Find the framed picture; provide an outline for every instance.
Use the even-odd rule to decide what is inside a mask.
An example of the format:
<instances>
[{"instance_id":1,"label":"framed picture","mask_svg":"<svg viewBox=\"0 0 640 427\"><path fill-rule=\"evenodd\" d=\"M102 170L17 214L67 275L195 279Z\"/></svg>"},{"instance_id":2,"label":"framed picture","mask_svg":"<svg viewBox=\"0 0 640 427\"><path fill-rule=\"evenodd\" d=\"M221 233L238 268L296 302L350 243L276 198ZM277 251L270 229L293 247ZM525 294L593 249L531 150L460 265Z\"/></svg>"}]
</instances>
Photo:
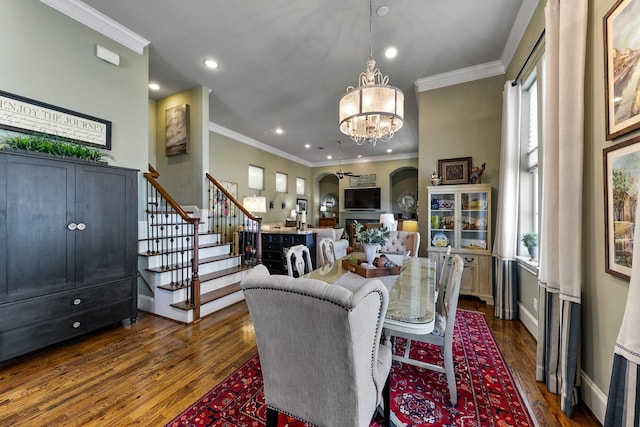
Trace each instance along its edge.
<instances>
[{"instance_id":1,"label":"framed picture","mask_svg":"<svg viewBox=\"0 0 640 427\"><path fill-rule=\"evenodd\" d=\"M188 153L189 131L189 104L185 104L170 108L165 111L165 134L166 156L171 156Z\"/></svg>"},{"instance_id":2,"label":"framed picture","mask_svg":"<svg viewBox=\"0 0 640 427\"><path fill-rule=\"evenodd\" d=\"M640 69L637 52L640 47L637 40L640 36L640 0L618 0L603 19L605 59L605 85L606 139L609 140L627 133L640 127L640 100L637 96L637 74Z\"/></svg>"},{"instance_id":3,"label":"framed picture","mask_svg":"<svg viewBox=\"0 0 640 427\"><path fill-rule=\"evenodd\" d=\"M438 160L438 168L440 176L442 180L441 184L468 184L469 181L472 158L470 157L463 157L465 158L444 159Z\"/></svg>"},{"instance_id":4,"label":"framed picture","mask_svg":"<svg viewBox=\"0 0 640 427\"><path fill-rule=\"evenodd\" d=\"M236 207L217 186L215 188L213 196L210 200L213 216L218 217L236 217ZM221 180L217 180L220 185L237 200L238 194L238 184L234 182L229 182Z\"/></svg>"},{"instance_id":5,"label":"framed picture","mask_svg":"<svg viewBox=\"0 0 640 427\"><path fill-rule=\"evenodd\" d=\"M296 204L299 208L300 212L307 212L307 200L305 199L297 199L296 202Z\"/></svg>"},{"instance_id":6,"label":"framed picture","mask_svg":"<svg viewBox=\"0 0 640 427\"><path fill-rule=\"evenodd\" d=\"M603 150L604 191L605 195L605 269L607 273L629 280L631 275L636 206L638 202L638 185L640 181L640 137L636 137L627 141L616 144Z\"/></svg>"}]
</instances>

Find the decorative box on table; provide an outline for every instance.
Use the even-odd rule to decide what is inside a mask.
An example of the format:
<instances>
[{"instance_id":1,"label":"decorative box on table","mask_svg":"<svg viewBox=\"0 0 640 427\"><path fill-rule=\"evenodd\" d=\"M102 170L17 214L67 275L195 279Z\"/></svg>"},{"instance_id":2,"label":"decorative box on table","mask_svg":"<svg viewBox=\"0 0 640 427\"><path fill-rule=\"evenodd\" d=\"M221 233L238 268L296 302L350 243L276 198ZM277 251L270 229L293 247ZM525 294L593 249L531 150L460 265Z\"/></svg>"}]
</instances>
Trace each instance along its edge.
<instances>
[{"instance_id":1,"label":"decorative box on table","mask_svg":"<svg viewBox=\"0 0 640 427\"><path fill-rule=\"evenodd\" d=\"M349 258L342 260L342 267L347 270L366 278L370 278L394 275L399 275L401 271L401 266L385 267L364 267L360 264L366 263L366 259L362 258L362 259Z\"/></svg>"}]
</instances>

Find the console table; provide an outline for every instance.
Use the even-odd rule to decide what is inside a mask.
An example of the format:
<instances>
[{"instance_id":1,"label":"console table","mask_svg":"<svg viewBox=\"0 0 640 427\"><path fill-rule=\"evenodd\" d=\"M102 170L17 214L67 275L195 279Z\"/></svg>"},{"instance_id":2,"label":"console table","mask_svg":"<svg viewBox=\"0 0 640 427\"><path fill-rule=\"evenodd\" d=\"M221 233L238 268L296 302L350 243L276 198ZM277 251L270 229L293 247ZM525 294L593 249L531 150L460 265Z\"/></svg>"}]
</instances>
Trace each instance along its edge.
<instances>
[{"instance_id":1,"label":"console table","mask_svg":"<svg viewBox=\"0 0 640 427\"><path fill-rule=\"evenodd\" d=\"M287 268L285 254L287 249L292 246L299 245L306 245L309 249L313 266L316 266L316 233L309 231L284 231L282 232L262 232L262 261L272 274L287 274Z\"/></svg>"}]
</instances>

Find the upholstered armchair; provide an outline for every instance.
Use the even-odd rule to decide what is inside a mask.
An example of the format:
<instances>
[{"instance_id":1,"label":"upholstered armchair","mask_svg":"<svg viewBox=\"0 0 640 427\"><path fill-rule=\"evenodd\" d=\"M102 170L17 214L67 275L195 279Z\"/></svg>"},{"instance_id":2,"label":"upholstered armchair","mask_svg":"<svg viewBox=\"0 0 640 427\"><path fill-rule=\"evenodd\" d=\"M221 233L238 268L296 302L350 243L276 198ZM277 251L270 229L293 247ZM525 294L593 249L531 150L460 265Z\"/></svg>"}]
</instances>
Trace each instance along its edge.
<instances>
[{"instance_id":1,"label":"upholstered armchair","mask_svg":"<svg viewBox=\"0 0 640 427\"><path fill-rule=\"evenodd\" d=\"M380 280L373 280L366 283L353 293L345 288L312 279L273 275L262 265L257 265L241 284L254 327L264 381L265 399L267 407L267 426L275 425L279 412L289 414L307 423L319 426L368 426L384 396L384 408L388 416L388 377L391 365L391 345L381 343L383 323L388 303L388 292Z\"/></svg>"},{"instance_id":2,"label":"upholstered armchair","mask_svg":"<svg viewBox=\"0 0 640 427\"><path fill-rule=\"evenodd\" d=\"M383 253L393 253L410 251L410 256L417 258L420 244L420 236L419 232L403 231L391 231L389 237L380 251Z\"/></svg>"}]
</instances>

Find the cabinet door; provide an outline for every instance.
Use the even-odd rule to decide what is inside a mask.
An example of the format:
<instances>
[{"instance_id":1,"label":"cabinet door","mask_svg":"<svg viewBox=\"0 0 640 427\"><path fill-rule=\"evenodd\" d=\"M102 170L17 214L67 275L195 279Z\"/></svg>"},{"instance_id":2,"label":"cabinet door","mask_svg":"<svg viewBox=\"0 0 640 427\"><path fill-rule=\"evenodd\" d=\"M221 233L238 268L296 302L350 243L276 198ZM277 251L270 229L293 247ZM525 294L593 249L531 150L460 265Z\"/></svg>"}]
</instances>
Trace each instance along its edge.
<instances>
[{"instance_id":1,"label":"cabinet door","mask_svg":"<svg viewBox=\"0 0 640 427\"><path fill-rule=\"evenodd\" d=\"M489 250L489 214L490 204L488 192L480 191L482 192L462 192L460 195L460 215L461 219L460 236L460 248L465 249L476 249Z\"/></svg>"},{"instance_id":2,"label":"cabinet door","mask_svg":"<svg viewBox=\"0 0 640 427\"><path fill-rule=\"evenodd\" d=\"M455 248L459 245L456 241L456 216L455 211L456 205L456 194L453 192L449 193L431 193L429 203L430 220L429 229L429 246L434 247L445 247L450 245Z\"/></svg>"},{"instance_id":3,"label":"cabinet door","mask_svg":"<svg viewBox=\"0 0 640 427\"><path fill-rule=\"evenodd\" d=\"M76 177L76 223L84 225L84 229L76 231L77 259L77 286L84 286L133 276L136 272L137 264L136 254L137 220L136 208L137 188L136 172L131 170L79 164Z\"/></svg>"},{"instance_id":4,"label":"cabinet door","mask_svg":"<svg viewBox=\"0 0 640 427\"><path fill-rule=\"evenodd\" d=\"M28 156L5 154L0 157L0 301L13 301L72 288L75 280L74 231L68 229L67 225L73 221L74 182L75 164Z\"/></svg>"}]
</instances>

